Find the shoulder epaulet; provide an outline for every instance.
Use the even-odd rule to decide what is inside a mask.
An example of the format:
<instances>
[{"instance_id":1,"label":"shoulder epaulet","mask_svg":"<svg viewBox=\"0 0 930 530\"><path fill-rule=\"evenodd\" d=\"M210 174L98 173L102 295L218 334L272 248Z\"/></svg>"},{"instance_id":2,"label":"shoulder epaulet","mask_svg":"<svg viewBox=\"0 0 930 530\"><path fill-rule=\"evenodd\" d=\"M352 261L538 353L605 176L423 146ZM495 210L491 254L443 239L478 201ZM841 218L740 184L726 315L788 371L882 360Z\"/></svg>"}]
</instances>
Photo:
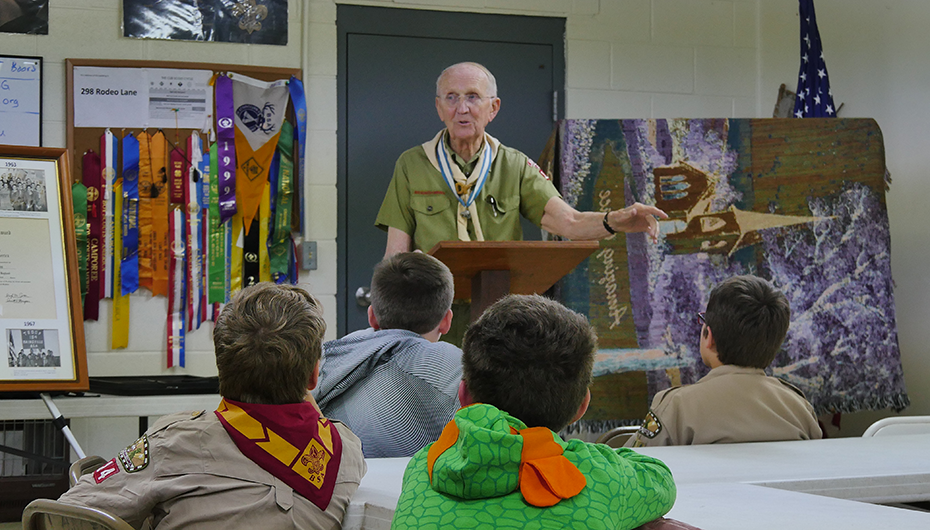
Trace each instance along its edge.
<instances>
[{"instance_id":1,"label":"shoulder epaulet","mask_svg":"<svg viewBox=\"0 0 930 530\"><path fill-rule=\"evenodd\" d=\"M677 385L669 388L665 390L660 392L661 396L659 402L653 405L659 405L672 394L677 391L684 387L686 385Z\"/></svg>"},{"instance_id":2,"label":"shoulder epaulet","mask_svg":"<svg viewBox=\"0 0 930 530\"><path fill-rule=\"evenodd\" d=\"M785 386L792 390L800 396L806 400L807 399L805 395L801 389L789 382L785 380L778 377L773 377Z\"/></svg>"}]
</instances>

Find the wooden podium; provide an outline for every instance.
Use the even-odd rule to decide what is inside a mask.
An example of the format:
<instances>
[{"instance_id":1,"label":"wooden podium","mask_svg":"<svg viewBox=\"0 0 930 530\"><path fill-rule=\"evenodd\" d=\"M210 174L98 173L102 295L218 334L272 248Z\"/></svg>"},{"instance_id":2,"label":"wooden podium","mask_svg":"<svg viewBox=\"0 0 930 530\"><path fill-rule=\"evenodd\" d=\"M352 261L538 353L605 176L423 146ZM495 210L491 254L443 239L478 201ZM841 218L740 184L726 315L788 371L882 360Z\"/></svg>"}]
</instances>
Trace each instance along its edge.
<instances>
[{"instance_id":1,"label":"wooden podium","mask_svg":"<svg viewBox=\"0 0 930 530\"><path fill-rule=\"evenodd\" d=\"M476 320L487 307L506 294L536 294L543 293L600 247L598 241L487 241L481 242L441 241L428 252L448 266L454 277L456 300L471 300L471 321Z\"/></svg>"}]
</instances>

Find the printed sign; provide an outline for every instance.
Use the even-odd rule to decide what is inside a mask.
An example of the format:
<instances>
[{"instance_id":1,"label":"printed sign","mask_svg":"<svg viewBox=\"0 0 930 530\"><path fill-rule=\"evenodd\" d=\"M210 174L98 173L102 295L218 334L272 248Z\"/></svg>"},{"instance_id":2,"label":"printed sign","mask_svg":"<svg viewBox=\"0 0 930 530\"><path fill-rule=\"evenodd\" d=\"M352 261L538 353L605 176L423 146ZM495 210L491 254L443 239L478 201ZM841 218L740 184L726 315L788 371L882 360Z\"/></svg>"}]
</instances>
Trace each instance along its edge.
<instances>
[{"instance_id":1,"label":"printed sign","mask_svg":"<svg viewBox=\"0 0 930 530\"><path fill-rule=\"evenodd\" d=\"M42 60L38 57L0 56L0 145L41 146L41 110Z\"/></svg>"}]
</instances>

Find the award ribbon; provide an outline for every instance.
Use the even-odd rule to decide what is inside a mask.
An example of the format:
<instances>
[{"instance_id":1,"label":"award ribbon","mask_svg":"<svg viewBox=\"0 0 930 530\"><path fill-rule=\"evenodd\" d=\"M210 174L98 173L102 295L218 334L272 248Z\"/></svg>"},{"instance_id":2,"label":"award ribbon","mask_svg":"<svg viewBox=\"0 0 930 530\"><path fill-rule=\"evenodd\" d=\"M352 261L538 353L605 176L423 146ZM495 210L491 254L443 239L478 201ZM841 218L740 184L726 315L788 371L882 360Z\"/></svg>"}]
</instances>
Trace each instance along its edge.
<instances>
[{"instance_id":1,"label":"award ribbon","mask_svg":"<svg viewBox=\"0 0 930 530\"><path fill-rule=\"evenodd\" d=\"M120 281L122 294L126 295L136 292L139 286L139 259L138 255L139 237L139 190L138 186L139 164L139 144L135 137L130 133L123 138L122 204L121 227L122 234L121 273Z\"/></svg>"},{"instance_id":2,"label":"award ribbon","mask_svg":"<svg viewBox=\"0 0 930 530\"><path fill-rule=\"evenodd\" d=\"M260 242L260 223L259 219L253 219L250 226L244 228L242 255L242 287L247 287L255 284L260 281L259 250Z\"/></svg>"},{"instance_id":3,"label":"award ribbon","mask_svg":"<svg viewBox=\"0 0 930 530\"><path fill-rule=\"evenodd\" d=\"M277 184L275 196L274 223L274 229L271 241L269 243L270 269L271 277L275 282L280 283L281 278L288 275L288 264L291 245L290 241L291 221L293 169L292 155L293 151L293 128L289 122L284 122L278 144L279 154L279 169L276 180Z\"/></svg>"},{"instance_id":4,"label":"award ribbon","mask_svg":"<svg viewBox=\"0 0 930 530\"><path fill-rule=\"evenodd\" d=\"M120 286L115 284L112 295L113 301L112 319L111 348L116 349L126 348L128 345L130 298L128 294L122 294ZM113 216L117 219L122 219L122 181L118 180L114 183L112 192L114 208ZM123 251L122 244L122 230L121 223L114 223L113 248L114 256L121 256ZM121 279L121 260L117 257L113 262L113 279Z\"/></svg>"},{"instance_id":5,"label":"award ribbon","mask_svg":"<svg viewBox=\"0 0 930 530\"><path fill-rule=\"evenodd\" d=\"M104 268L103 298L113 298L114 284L114 278L119 278L114 273L115 262L114 257L114 238L115 230L114 217L116 197L112 190L116 183L117 177L116 167L118 146L112 131L108 128L101 137L101 156L103 164L103 181L105 187L101 191L105 198L104 214L105 218L104 233Z\"/></svg>"},{"instance_id":6,"label":"award ribbon","mask_svg":"<svg viewBox=\"0 0 930 530\"><path fill-rule=\"evenodd\" d=\"M226 279L226 237L225 228L228 224L224 225L220 220L217 171L218 167L217 155L218 151L217 145L215 142L210 149L209 199L208 224L209 233L208 268L207 276L208 286L208 303L225 303Z\"/></svg>"},{"instance_id":7,"label":"award ribbon","mask_svg":"<svg viewBox=\"0 0 930 530\"><path fill-rule=\"evenodd\" d=\"M229 270L229 287L227 299L239 291L243 285L243 256L244 236L243 232L242 215L237 213L232 219L231 226L231 234L227 242L228 261L227 270Z\"/></svg>"},{"instance_id":8,"label":"award ribbon","mask_svg":"<svg viewBox=\"0 0 930 530\"><path fill-rule=\"evenodd\" d=\"M84 302L84 298L87 292L87 193L86 187L79 182L75 182L72 186L73 214L78 258L78 264L80 283L80 288L82 299L82 305Z\"/></svg>"},{"instance_id":9,"label":"award ribbon","mask_svg":"<svg viewBox=\"0 0 930 530\"><path fill-rule=\"evenodd\" d=\"M169 270L169 252L170 230L169 226L170 208L168 196L168 161L167 156L169 145L162 130L158 130L151 138L152 186L150 190L152 218L152 225L150 236L152 279L151 288L153 295L168 296Z\"/></svg>"},{"instance_id":10,"label":"award ribbon","mask_svg":"<svg viewBox=\"0 0 930 530\"><path fill-rule=\"evenodd\" d=\"M298 204L303 205L304 176L305 164L305 146L307 139L307 114L305 93L301 80L293 76L289 80L288 85L297 120L297 127L296 136L298 143L298 151L296 155L298 169L297 172L297 198ZM300 232L302 235L304 225L303 208L299 208L300 216Z\"/></svg>"},{"instance_id":11,"label":"award ribbon","mask_svg":"<svg viewBox=\"0 0 930 530\"><path fill-rule=\"evenodd\" d=\"M185 283L185 226L183 207L179 206L173 206L169 222L171 255L169 265L168 315L167 322L168 331L167 350L167 367L185 367L185 326L184 317L186 288Z\"/></svg>"},{"instance_id":12,"label":"award ribbon","mask_svg":"<svg viewBox=\"0 0 930 530\"><path fill-rule=\"evenodd\" d=\"M258 244L259 268L259 281L264 282L271 281L271 277L268 250L268 243L270 236L270 228L271 220L270 211L271 207L270 190L270 186L266 186L263 192L259 212L259 235Z\"/></svg>"},{"instance_id":13,"label":"award ribbon","mask_svg":"<svg viewBox=\"0 0 930 530\"><path fill-rule=\"evenodd\" d=\"M138 148L138 193L139 197L138 206L138 262L139 286L148 289L154 293L152 282L153 278L152 248L153 240L152 232L153 228L152 195L153 188L152 163L152 137L143 130L136 137Z\"/></svg>"},{"instance_id":14,"label":"award ribbon","mask_svg":"<svg viewBox=\"0 0 930 530\"><path fill-rule=\"evenodd\" d=\"M82 160L83 174L83 183L86 188L87 226L87 291L84 304L84 320L99 320L99 302L101 294L101 269L103 264L102 255L103 204L101 189L103 189L100 157L92 150L88 150L84 155Z\"/></svg>"},{"instance_id":15,"label":"award ribbon","mask_svg":"<svg viewBox=\"0 0 930 530\"><path fill-rule=\"evenodd\" d=\"M187 303L187 330L199 329L201 323L200 316L200 299L199 294L201 290L201 247L200 243L201 223L201 212L199 202L198 183L200 179L199 174L199 167L203 158L201 150L201 141L199 136L194 133L188 139L187 148L190 165L186 181L183 199L188 219L185 231L187 255L187 277L186 281L187 289L186 297Z\"/></svg>"},{"instance_id":16,"label":"award ribbon","mask_svg":"<svg viewBox=\"0 0 930 530\"><path fill-rule=\"evenodd\" d=\"M209 160L205 159L202 149L202 141L198 133L193 133L189 138L189 149L191 165L190 174L188 181L188 247L189 251L188 258L188 307L189 311L188 324L188 330L199 329L205 317L204 282L205 275L204 262L204 227L203 223L205 204L202 196L204 175L204 169L209 170Z\"/></svg>"},{"instance_id":17,"label":"award ribbon","mask_svg":"<svg viewBox=\"0 0 930 530\"><path fill-rule=\"evenodd\" d=\"M217 117L218 173L219 208L220 212L219 222L224 223L237 213L236 196L236 176L235 129L232 81L227 75L221 75L216 78L215 85L215 97Z\"/></svg>"}]
</instances>

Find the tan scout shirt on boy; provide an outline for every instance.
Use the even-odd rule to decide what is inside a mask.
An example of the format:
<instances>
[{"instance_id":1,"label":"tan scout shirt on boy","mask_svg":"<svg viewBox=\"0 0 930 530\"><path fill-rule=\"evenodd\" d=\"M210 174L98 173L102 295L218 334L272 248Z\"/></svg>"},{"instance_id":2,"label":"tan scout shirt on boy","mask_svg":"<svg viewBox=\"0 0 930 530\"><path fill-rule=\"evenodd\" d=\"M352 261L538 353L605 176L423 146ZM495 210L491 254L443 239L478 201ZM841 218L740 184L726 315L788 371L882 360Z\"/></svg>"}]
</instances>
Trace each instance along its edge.
<instances>
[{"instance_id":1,"label":"tan scout shirt on boy","mask_svg":"<svg viewBox=\"0 0 930 530\"><path fill-rule=\"evenodd\" d=\"M334 492L327 509L323 511L242 454L214 413L201 411L165 416L158 420L144 437L125 450L115 459L91 474L86 475L59 499L63 502L102 509L120 517L136 528L141 528L146 519L160 530L168 529L229 530L244 528L339 529L348 504L366 470L359 439L342 423L333 422L341 436L343 449Z\"/></svg>"},{"instance_id":2,"label":"tan scout shirt on boy","mask_svg":"<svg viewBox=\"0 0 930 530\"><path fill-rule=\"evenodd\" d=\"M718 367L694 384L675 387L660 392L654 397L651 408L641 428L626 444L631 447L821 439L822 433L812 407L798 388L777 378L766 376L762 369L727 365Z\"/></svg>"}]
</instances>

